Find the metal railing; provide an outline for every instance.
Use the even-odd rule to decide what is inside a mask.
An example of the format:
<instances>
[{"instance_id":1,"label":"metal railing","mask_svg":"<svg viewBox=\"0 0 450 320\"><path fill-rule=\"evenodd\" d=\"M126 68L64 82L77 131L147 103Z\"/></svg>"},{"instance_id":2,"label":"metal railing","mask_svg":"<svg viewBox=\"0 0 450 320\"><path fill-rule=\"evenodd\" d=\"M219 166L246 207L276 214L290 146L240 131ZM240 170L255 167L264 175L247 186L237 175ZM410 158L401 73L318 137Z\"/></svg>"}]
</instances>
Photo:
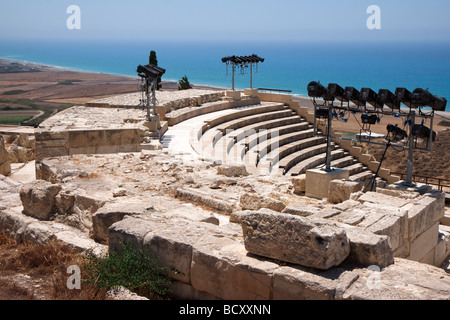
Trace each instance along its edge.
<instances>
[{"instance_id":1,"label":"metal railing","mask_svg":"<svg viewBox=\"0 0 450 320\"><path fill-rule=\"evenodd\" d=\"M292 90L276 89L263 88L259 88L256 90L263 91L271 91L282 92L291 93L292 91Z\"/></svg>"},{"instance_id":2,"label":"metal railing","mask_svg":"<svg viewBox=\"0 0 450 320\"><path fill-rule=\"evenodd\" d=\"M415 182L424 183L428 185L437 186L439 191L445 191L450 194L450 180L446 179L432 177L417 175L413 175L412 181ZM403 179L406 178L406 173L391 172L391 175L399 176L401 180L405 180ZM444 190L444 188L449 188L448 190Z\"/></svg>"}]
</instances>

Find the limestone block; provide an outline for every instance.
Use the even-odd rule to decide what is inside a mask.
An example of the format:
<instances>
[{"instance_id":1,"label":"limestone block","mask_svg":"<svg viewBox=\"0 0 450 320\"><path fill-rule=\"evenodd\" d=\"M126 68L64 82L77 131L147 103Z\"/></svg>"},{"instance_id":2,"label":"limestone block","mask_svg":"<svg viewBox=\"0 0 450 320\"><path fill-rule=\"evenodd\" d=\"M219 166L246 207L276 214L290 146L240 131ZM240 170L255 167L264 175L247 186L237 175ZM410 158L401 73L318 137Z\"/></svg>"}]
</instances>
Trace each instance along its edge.
<instances>
[{"instance_id":1,"label":"limestone block","mask_svg":"<svg viewBox=\"0 0 450 320\"><path fill-rule=\"evenodd\" d=\"M394 259L392 249L390 245L388 236L381 235L377 235L371 232L358 227L349 227L345 229L350 243L350 253L347 261L348 261L360 266L367 266L375 265L380 267L384 267L394 263Z\"/></svg>"},{"instance_id":2,"label":"limestone block","mask_svg":"<svg viewBox=\"0 0 450 320\"><path fill-rule=\"evenodd\" d=\"M359 278L344 292L343 299L361 300L447 300L450 295L450 279L447 273L442 269L433 266L404 259L395 258L395 262L389 266L378 271L373 271L366 269L353 270L359 274Z\"/></svg>"},{"instance_id":3,"label":"limestone block","mask_svg":"<svg viewBox=\"0 0 450 320\"><path fill-rule=\"evenodd\" d=\"M201 243L197 243L193 249L191 271L191 283L194 288L199 291L204 291L221 299L230 300L268 300L271 296L271 291L272 275L278 266L277 264L259 258L248 254L243 245L235 240L225 237L212 237L206 235Z\"/></svg>"},{"instance_id":4,"label":"limestone block","mask_svg":"<svg viewBox=\"0 0 450 320\"><path fill-rule=\"evenodd\" d=\"M192 251L193 249L192 244L205 235L205 229L197 225L191 224L188 228L186 222L180 222L176 225L173 225L169 228L155 228L153 232L148 233L144 239L144 249L153 253L161 264L170 268L169 274L170 278L180 281L187 284L191 284L191 271Z\"/></svg>"},{"instance_id":5,"label":"limestone block","mask_svg":"<svg viewBox=\"0 0 450 320\"><path fill-rule=\"evenodd\" d=\"M57 208L59 213L65 215L65 214L69 214L72 212L75 201L75 195L71 193L60 192L55 198L55 204Z\"/></svg>"},{"instance_id":6,"label":"limestone block","mask_svg":"<svg viewBox=\"0 0 450 320\"><path fill-rule=\"evenodd\" d=\"M408 217L407 212L402 213L397 215L393 214L387 214L373 224L366 228L367 230L379 235L385 235L389 237L392 250L395 250L400 247L405 245L404 243L407 239L408 221Z\"/></svg>"},{"instance_id":7,"label":"limestone block","mask_svg":"<svg viewBox=\"0 0 450 320\"><path fill-rule=\"evenodd\" d=\"M326 270L343 262L349 254L350 250L350 244L344 230L331 222L320 219L311 219L280 213L281 214L260 211L242 216L242 225L246 250L254 254L300 265L310 267Z\"/></svg>"},{"instance_id":8,"label":"limestone block","mask_svg":"<svg viewBox=\"0 0 450 320\"><path fill-rule=\"evenodd\" d=\"M108 245L109 249L115 251L119 253L123 243L128 243L137 249L143 249L143 242L146 235L158 227L154 222L140 218L135 216L136 217L126 217L122 220L115 223L109 228L109 234Z\"/></svg>"},{"instance_id":9,"label":"limestone block","mask_svg":"<svg viewBox=\"0 0 450 320\"><path fill-rule=\"evenodd\" d=\"M234 210L234 206L226 201L214 198L205 194L195 191L178 188L176 191L176 197L183 198L187 200L202 204L209 207L221 212L230 213Z\"/></svg>"},{"instance_id":10,"label":"limestone block","mask_svg":"<svg viewBox=\"0 0 450 320\"><path fill-rule=\"evenodd\" d=\"M226 94L226 97L230 98L234 101L238 101L241 100L241 92L239 91L226 91L225 96Z\"/></svg>"},{"instance_id":11,"label":"limestone block","mask_svg":"<svg viewBox=\"0 0 450 320\"><path fill-rule=\"evenodd\" d=\"M29 215L38 219L43 220L48 220L50 216L53 212L53 208L55 203L55 197L62 189L61 185L55 184L42 180L37 180L30 183L25 184L21 187L20 192L20 198L22 202L24 208L24 212Z\"/></svg>"},{"instance_id":12,"label":"limestone block","mask_svg":"<svg viewBox=\"0 0 450 320\"><path fill-rule=\"evenodd\" d=\"M262 208L267 208L279 212L283 211L287 206L281 201L268 197L261 196L257 194L244 193L240 198L240 205L243 210L258 210Z\"/></svg>"},{"instance_id":13,"label":"limestone block","mask_svg":"<svg viewBox=\"0 0 450 320\"><path fill-rule=\"evenodd\" d=\"M273 300L332 300L334 295L334 290L333 281L298 269L287 267L281 267L273 274Z\"/></svg>"},{"instance_id":14,"label":"limestone block","mask_svg":"<svg viewBox=\"0 0 450 320\"><path fill-rule=\"evenodd\" d=\"M294 187L294 193L297 194L301 194L305 193L306 189L306 174L301 174L301 175L291 178L291 181Z\"/></svg>"},{"instance_id":15,"label":"limestone block","mask_svg":"<svg viewBox=\"0 0 450 320\"><path fill-rule=\"evenodd\" d=\"M54 167L50 161L43 159L35 162L36 179L39 180L43 180L48 181L52 183L56 183L58 182L57 175L57 171Z\"/></svg>"},{"instance_id":16,"label":"limestone block","mask_svg":"<svg viewBox=\"0 0 450 320\"><path fill-rule=\"evenodd\" d=\"M396 207L399 208L411 202L410 201L409 199L399 198L397 197L384 194L375 192L368 192L359 197L358 201L362 202L360 203L368 202L381 205L388 205L392 207Z\"/></svg>"},{"instance_id":17,"label":"limestone block","mask_svg":"<svg viewBox=\"0 0 450 320\"><path fill-rule=\"evenodd\" d=\"M48 158L64 156L69 155L69 149L65 147L41 147L37 144L36 149L35 156L37 160Z\"/></svg>"},{"instance_id":18,"label":"limestone block","mask_svg":"<svg viewBox=\"0 0 450 320\"><path fill-rule=\"evenodd\" d=\"M333 204L338 204L350 199L350 194L363 190L364 184L360 182L352 181L338 180L330 181L329 190L328 201Z\"/></svg>"},{"instance_id":19,"label":"limestone block","mask_svg":"<svg viewBox=\"0 0 450 320\"><path fill-rule=\"evenodd\" d=\"M305 196L320 199L328 198L329 194L329 187L330 181L335 180L349 179L349 171L340 169L335 169L330 172L326 172L322 170L318 169L311 169L306 172L306 191Z\"/></svg>"},{"instance_id":20,"label":"limestone block","mask_svg":"<svg viewBox=\"0 0 450 320\"><path fill-rule=\"evenodd\" d=\"M107 203L96 211L92 218L93 226L93 236L95 241L102 243L107 243L109 236L109 227L115 223L122 220L126 216L131 216L145 214L146 210L146 205L142 204L131 203L127 201L128 202L112 203Z\"/></svg>"},{"instance_id":21,"label":"limestone block","mask_svg":"<svg viewBox=\"0 0 450 320\"><path fill-rule=\"evenodd\" d=\"M434 263L433 265L440 267L446 260L449 254L448 255L447 249L446 238L444 234L440 233L439 235L438 242L435 248L434 249Z\"/></svg>"},{"instance_id":22,"label":"limestone block","mask_svg":"<svg viewBox=\"0 0 450 320\"><path fill-rule=\"evenodd\" d=\"M410 248L410 254L408 259L416 261L420 261L427 254L438 244L439 234L439 222L437 222L429 228L412 240Z\"/></svg>"},{"instance_id":23,"label":"limestone block","mask_svg":"<svg viewBox=\"0 0 450 320\"><path fill-rule=\"evenodd\" d=\"M224 175L228 177L232 177L247 176L249 175L246 169L245 165L222 165L217 168L217 173L221 175Z\"/></svg>"}]
</instances>

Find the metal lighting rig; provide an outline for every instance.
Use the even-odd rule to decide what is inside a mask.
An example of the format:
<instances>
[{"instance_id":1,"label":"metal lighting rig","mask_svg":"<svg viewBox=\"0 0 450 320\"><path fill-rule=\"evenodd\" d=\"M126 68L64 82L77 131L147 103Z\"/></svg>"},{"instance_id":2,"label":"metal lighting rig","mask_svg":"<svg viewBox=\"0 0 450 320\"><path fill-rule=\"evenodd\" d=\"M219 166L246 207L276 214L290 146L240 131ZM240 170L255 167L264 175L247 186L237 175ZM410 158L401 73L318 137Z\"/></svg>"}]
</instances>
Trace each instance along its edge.
<instances>
[{"instance_id":1,"label":"metal lighting rig","mask_svg":"<svg viewBox=\"0 0 450 320\"><path fill-rule=\"evenodd\" d=\"M227 69L227 75L231 74L232 78L232 90L236 89L235 88L235 75L240 73L241 75L249 73L250 75L250 89L253 86L252 81L252 75L258 72L258 63L262 62L266 59L260 57L255 54L248 56L230 56L222 58L222 63L226 63ZM236 70L239 66L240 69L238 73L236 71ZM229 68L232 68L230 73Z\"/></svg>"},{"instance_id":2,"label":"metal lighting rig","mask_svg":"<svg viewBox=\"0 0 450 320\"><path fill-rule=\"evenodd\" d=\"M329 172L333 170L331 166L331 139L361 142L363 134L368 134L368 139L362 142L387 146L373 181L374 182L389 147L394 146L399 148L408 149L407 171L405 185L413 186L413 150L431 151L432 143L435 139L437 133L433 131L433 122L435 111L445 111L447 100L432 94L427 90L419 88L411 92L404 88L397 88L394 93L387 89L381 89L377 92L369 88L363 88L359 91L353 87L342 87L335 83L331 83L326 87L319 82L313 81L307 85L308 94L314 105L314 134L319 136L317 121L326 121L327 153L325 171ZM332 120L339 120L347 122L350 116L355 116L361 113L361 120L356 119L361 127L359 139L352 139L340 137L332 137ZM384 143L372 141L371 127L380 123L384 114L405 119L403 128L389 124L386 128L387 132ZM426 143L425 147L419 145L420 139ZM420 118L422 119L420 125L415 122ZM425 122L429 120L429 127L425 126ZM338 101L336 106L334 100Z\"/></svg>"},{"instance_id":3,"label":"metal lighting rig","mask_svg":"<svg viewBox=\"0 0 450 320\"><path fill-rule=\"evenodd\" d=\"M165 73L165 69L152 65L144 65L146 66L139 65L137 68L138 75L141 79L142 83L141 88L144 95L145 93L145 98L143 102L144 106L147 110L147 120L151 122L150 101L152 102L153 108L153 113L156 117L157 113L156 108L156 99L157 79L162 77L161 76Z\"/></svg>"}]
</instances>

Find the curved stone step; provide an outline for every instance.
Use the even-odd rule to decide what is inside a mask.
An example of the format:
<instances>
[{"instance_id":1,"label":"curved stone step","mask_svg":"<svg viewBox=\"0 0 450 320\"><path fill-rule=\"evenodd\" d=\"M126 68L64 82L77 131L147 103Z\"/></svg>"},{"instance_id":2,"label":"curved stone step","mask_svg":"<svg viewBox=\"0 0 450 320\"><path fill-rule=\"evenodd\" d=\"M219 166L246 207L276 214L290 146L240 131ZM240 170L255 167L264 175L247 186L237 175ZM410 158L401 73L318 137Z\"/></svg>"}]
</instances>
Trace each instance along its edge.
<instances>
[{"instance_id":1,"label":"curved stone step","mask_svg":"<svg viewBox=\"0 0 450 320\"><path fill-rule=\"evenodd\" d=\"M292 132L278 136L271 136L275 132L262 133L246 139L237 144L232 144L235 153L239 154L245 163L257 165L259 157L263 157L274 148L274 150L278 150L281 147L291 144L299 148L302 146L307 146L309 140L305 139L313 137L313 128L299 131ZM245 161L246 154L251 151L256 152L258 155L253 162Z\"/></svg>"},{"instance_id":2,"label":"curved stone step","mask_svg":"<svg viewBox=\"0 0 450 320\"><path fill-rule=\"evenodd\" d=\"M296 163L295 165L288 165L284 167L283 174L291 176L293 172L297 174L303 174L308 170L319 166L325 164L326 160L326 145L323 153L309 157L306 159ZM331 150L331 159L333 160L342 157L346 152L342 149ZM281 169L281 164L280 167Z\"/></svg>"},{"instance_id":3,"label":"curved stone step","mask_svg":"<svg viewBox=\"0 0 450 320\"><path fill-rule=\"evenodd\" d=\"M230 130L235 130L246 126L264 121L267 121L273 119L278 119L286 117L293 116L293 112L290 108L285 110L280 110L268 112L260 113L243 117L241 117L226 122L214 127L218 130L225 134Z\"/></svg>"},{"instance_id":4,"label":"curved stone step","mask_svg":"<svg viewBox=\"0 0 450 320\"><path fill-rule=\"evenodd\" d=\"M204 122L206 126L205 131L211 128L216 127L226 122L231 121L236 119L258 114L263 113L288 109L288 107L281 103L260 103L262 104L249 106L234 109L233 111L225 115L220 116L216 118L212 118Z\"/></svg>"}]
</instances>

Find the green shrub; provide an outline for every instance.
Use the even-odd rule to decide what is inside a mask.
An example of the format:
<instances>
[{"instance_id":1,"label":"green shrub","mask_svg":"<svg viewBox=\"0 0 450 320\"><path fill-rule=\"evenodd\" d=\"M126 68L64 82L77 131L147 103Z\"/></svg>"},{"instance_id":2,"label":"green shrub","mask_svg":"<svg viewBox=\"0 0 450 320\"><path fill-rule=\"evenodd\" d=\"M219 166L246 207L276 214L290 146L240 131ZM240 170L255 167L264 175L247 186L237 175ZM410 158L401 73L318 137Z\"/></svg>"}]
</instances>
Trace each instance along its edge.
<instances>
[{"instance_id":1,"label":"green shrub","mask_svg":"<svg viewBox=\"0 0 450 320\"><path fill-rule=\"evenodd\" d=\"M160 265L154 255L141 249L139 250L134 248L128 243L121 243L121 248L118 252L114 251L110 251L103 257L98 257L89 253L87 257L88 261L86 268L88 274L84 280L89 284L94 284L101 288L110 288L122 286L140 295L152 298L158 298L168 294L168 287L171 282L167 277L168 268Z\"/></svg>"},{"instance_id":2,"label":"green shrub","mask_svg":"<svg viewBox=\"0 0 450 320\"><path fill-rule=\"evenodd\" d=\"M179 79L178 88L180 90L184 90L191 89L192 87L186 75L180 80Z\"/></svg>"},{"instance_id":3,"label":"green shrub","mask_svg":"<svg viewBox=\"0 0 450 320\"><path fill-rule=\"evenodd\" d=\"M443 120L439 122L439 125L444 126L450 126L450 121L448 120Z\"/></svg>"}]
</instances>

